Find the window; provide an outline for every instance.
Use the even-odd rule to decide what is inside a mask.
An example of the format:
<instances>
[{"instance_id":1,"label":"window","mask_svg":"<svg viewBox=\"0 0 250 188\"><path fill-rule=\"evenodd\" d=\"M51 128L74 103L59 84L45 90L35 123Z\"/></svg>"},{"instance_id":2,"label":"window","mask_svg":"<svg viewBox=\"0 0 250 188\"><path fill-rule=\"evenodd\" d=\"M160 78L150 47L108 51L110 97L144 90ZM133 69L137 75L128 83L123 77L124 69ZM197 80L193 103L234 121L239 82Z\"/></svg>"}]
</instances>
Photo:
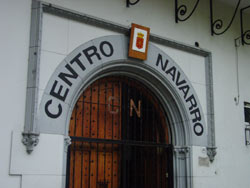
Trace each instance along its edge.
<instances>
[{"instance_id":1,"label":"window","mask_svg":"<svg viewBox=\"0 0 250 188\"><path fill-rule=\"evenodd\" d=\"M248 125L250 125L250 103L246 102L244 102L244 109L245 123Z\"/></svg>"},{"instance_id":2,"label":"window","mask_svg":"<svg viewBox=\"0 0 250 188\"><path fill-rule=\"evenodd\" d=\"M244 109L245 123L246 127L245 125L245 143L246 145L250 145L250 103L246 102L244 102Z\"/></svg>"}]
</instances>

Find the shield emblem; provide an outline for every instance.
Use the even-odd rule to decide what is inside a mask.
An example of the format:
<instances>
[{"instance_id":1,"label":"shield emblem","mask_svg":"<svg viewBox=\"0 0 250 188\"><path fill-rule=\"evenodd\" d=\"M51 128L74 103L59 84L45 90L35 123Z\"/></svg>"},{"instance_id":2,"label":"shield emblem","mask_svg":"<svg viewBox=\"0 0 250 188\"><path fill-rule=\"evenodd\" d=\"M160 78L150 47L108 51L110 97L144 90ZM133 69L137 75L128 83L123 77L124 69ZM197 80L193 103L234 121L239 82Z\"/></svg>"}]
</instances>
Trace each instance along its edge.
<instances>
[{"instance_id":1,"label":"shield emblem","mask_svg":"<svg viewBox=\"0 0 250 188\"><path fill-rule=\"evenodd\" d=\"M144 35L142 33L138 33L137 35L136 42L136 46L138 49L142 49L143 48L144 38L143 39Z\"/></svg>"}]
</instances>

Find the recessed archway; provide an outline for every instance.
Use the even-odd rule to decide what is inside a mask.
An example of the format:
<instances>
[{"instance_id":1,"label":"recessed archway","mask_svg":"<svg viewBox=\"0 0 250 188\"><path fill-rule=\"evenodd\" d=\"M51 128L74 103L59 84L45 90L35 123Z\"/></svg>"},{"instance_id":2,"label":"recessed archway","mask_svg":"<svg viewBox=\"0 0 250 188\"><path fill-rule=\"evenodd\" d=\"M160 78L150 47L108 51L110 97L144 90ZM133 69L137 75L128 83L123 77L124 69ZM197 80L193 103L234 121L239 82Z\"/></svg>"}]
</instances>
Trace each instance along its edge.
<instances>
[{"instance_id":1,"label":"recessed archway","mask_svg":"<svg viewBox=\"0 0 250 188\"><path fill-rule=\"evenodd\" d=\"M68 133L70 119L74 106L82 92L92 83L100 78L107 76L123 75L139 81L149 88L152 93L157 97L164 110L168 115L169 125L172 135L171 139L175 152L173 156L174 186L185 185L185 187L191 187L191 162L189 150L189 146L207 146L207 128L198 98L188 78L177 64L164 52L152 44L149 44L148 53L148 60L142 61L128 58L127 54L128 44L128 39L120 35L115 36L108 36L95 39L78 47L64 59L53 74L47 85L39 107L37 132L42 133L46 133L67 135ZM179 178L179 176L184 177L186 178Z\"/></svg>"}]
</instances>

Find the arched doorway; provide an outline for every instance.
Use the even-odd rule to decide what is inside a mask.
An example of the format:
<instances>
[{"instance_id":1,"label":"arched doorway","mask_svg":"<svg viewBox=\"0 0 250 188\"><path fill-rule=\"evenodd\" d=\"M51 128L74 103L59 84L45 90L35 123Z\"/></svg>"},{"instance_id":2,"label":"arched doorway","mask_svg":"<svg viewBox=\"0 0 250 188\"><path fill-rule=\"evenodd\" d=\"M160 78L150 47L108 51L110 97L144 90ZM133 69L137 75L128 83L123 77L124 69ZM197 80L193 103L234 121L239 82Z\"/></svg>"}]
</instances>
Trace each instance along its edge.
<instances>
[{"instance_id":1,"label":"arched doorway","mask_svg":"<svg viewBox=\"0 0 250 188\"><path fill-rule=\"evenodd\" d=\"M172 188L173 176L172 178L173 167L171 145L171 136L166 115L157 98L145 85L134 79L123 76L109 76L97 80L90 85L80 96L76 103L70 120L69 135L71 137L72 143L68 151L66 188L134 188L150 188L154 187L159 188Z\"/></svg>"},{"instance_id":2,"label":"arched doorway","mask_svg":"<svg viewBox=\"0 0 250 188\"><path fill-rule=\"evenodd\" d=\"M37 133L41 133L61 135L65 135L65 148L67 148L69 143L68 134L71 115L77 101L81 95L86 90L89 85L100 78L107 76L122 75L140 81L141 85L147 86L146 93L152 90L151 96L156 96L163 110L167 114L169 130L171 130L171 137L170 142L173 146L173 165L173 185L169 187L177 188L181 187L190 188L193 186L192 181L193 174L192 169L192 146L202 147L206 147L212 152L214 148L208 147L208 140L215 136L209 133L214 118L208 118L208 124L205 123L206 116L204 116L198 97L189 79L177 64L163 51L151 43L149 43L148 54L148 59L143 62L127 57L128 42L128 38L121 35L114 35L112 36L104 36L83 44L78 47L65 58L56 69L49 80L47 85L43 93L37 114ZM123 140L116 140L116 144L112 139L113 145L124 146ZM64 164L66 164L67 157L63 155ZM139 101L134 101L137 108ZM123 182L123 178L120 178L119 182ZM136 113L134 108L132 113ZM214 152L209 154L213 156ZM105 182L101 185L105 186Z\"/></svg>"}]
</instances>

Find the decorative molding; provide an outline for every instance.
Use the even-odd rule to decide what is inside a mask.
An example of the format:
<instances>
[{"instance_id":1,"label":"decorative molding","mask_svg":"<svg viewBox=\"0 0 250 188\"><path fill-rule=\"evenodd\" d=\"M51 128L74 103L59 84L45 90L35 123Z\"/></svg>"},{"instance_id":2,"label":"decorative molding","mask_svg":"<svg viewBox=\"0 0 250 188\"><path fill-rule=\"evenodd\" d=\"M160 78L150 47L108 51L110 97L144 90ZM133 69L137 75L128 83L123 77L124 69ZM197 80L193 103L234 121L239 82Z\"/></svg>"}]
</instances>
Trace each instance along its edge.
<instances>
[{"instance_id":1,"label":"decorative molding","mask_svg":"<svg viewBox=\"0 0 250 188\"><path fill-rule=\"evenodd\" d=\"M140 0L136 0L135 2L131 2L130 0L126 0L126 5L129 9L130 5L134 5L138 3Z\"/></svg>"},{"instance_id":2,"label":"decorative molding","mask_svg":"<svg viewBox=\"0 0 250 188\"><path fill-rule=\"evenodd\" d=\"M81 78L71 79L71 86L68 90L68 93L63 101L59 101L59 98L53 96L48 94L52 89L54 82L65 86L64 80L60 79L58 75L67 71L66 69L68 62L73 62L76 57L75 53L80 54L89 49L88 43L82 44L66 57L60 64L51 76L46 87L40 104L38 117L38 129L41 133L58 134L65 134L67 131L67 124L68 115L71 114L71 108L69 104L73 104L78 97L82 88L87 87L86 83L91 83L92 80L96 80L99 75L127 74L131 77L141 76L140 80L143 82L148 82L148 86L157 95L162 97L162 104L166 102L168 97L180 96L180 98L176 98L177 104L183 104L182 108L178 108L189 117L181 117L179 114L180 119L174 121L181 121L182 118L191 120L194 118L190 112L189 104L183 95L173 78L166 75L166 66L164 67L162 63L167 62L169 67L173 66L189 88L189 95L197 102L196 106L200 114L203 114L201 105L197 96L196 92L192 86L191 82L176 62L173 61L168 55L152 44L149 44L149 52L150 56L142 63L147 66L141 66L141 61L134 61L133 65L130 64L131 60L127 55L126 51L128 47L128 38L121 35L109 35L92 40L93 44L93 48L102 48L102 44L106 44L109 49L110 55L104 59L95 59L91 60L93 64L98 66L89 66L85 68L83 74L81 66L74 67L74 70L78 75L81 74ZM189 143L202 146L207 146L207 125L205 121L206 116L201 116L198 123L194 123L191 121L186 124L189 126L191 136L187 136L190 142L179 142L179 145L189 145ZM155 89L155 84L159 78L165 85L157 84L157 89ZM55 119L51 111L55 107L57 116ZM95 46L97 40L101 44ZM100 65L100 60L103 63ZM162 91L159 91L160 86ZM174 114L178 112L171 112ZM121 60L124 62L121 64ZM53 124L53 127L49 126ZM159 93L164 91L164 93ZM48 104L50 105L48 109Z\"/></svg>"},{"instance_id":3,"label":"decorative molding","mask_svg":"<svg viewBox=\"0 0 250 188\"><path fill-rule=\"evenodd\" d=\"M64 139L64 148L65 146L64 151L67 152L68 150L68 148L71 144L72 143L71 140L70 136L65 136Z\"/></svg>"},{"instance_id":4,"label":"decorative molding","mask_svg":"<svg viewBox=\"0 0 250 188\"><path fill-rule=\"evenodd\" d=\"M250 45L250 29L249 29L245 31L244 28L243 13L243 11L247 10L245 9L250 9L250 6L248 6L243 8L240 10L240 14L241 30L241 35L242 45Z\"/></svg>"},{"instance_id":5,"label":"decorative molding","mask_svg":"<svg viewBox=\"0 0 250 188\"><path fill-rule=\"evenodd\" d=\"M180 20L181 21L183 22L187 20L192 16L196 9L200 1L201 0L197 0L193 9L188 15L187 13L187 9L188 9L186 5L183 4L179 6L178 1L179 0L175 0L175 21L177 24Z\"/></svg>"},{"instance_id":6,"label":"decorative molding","mask_svg":"<svg viewBox=\"0 0 250 188\"><path fill-rule=\"evenodd\" d=\"M231 26L234 20L240 4L241 0L239 0L235 9L234 14L229 24L224 30L220 31L222 28L224 23L223 22L221 19L218 19L214 21L213 14L213 0L210 0L210 15L211 31L211 35L221 35L225 33Z\"/></svg>"},{"instance_id":7,"label":"decorative molding","mask_svg":"<svg viewBox=\"0 0 250 188\"><path fill-rule=\"evenodd\" d=\"M23 137L22 139L22 143L26 146L26 150L28 154L31 154L35 146L37 146L37 145L39 142L39 134L37 133L22 133Z\"/></svg>"},{"instance_id":8,"label":"decorative molding","mask_svg":"<svg viewBox=\"0 0 250 188\"><path fill-rule=\"evenodd\" d=\"M177 158L181 160L186 160L184 159L188 158L188 154L190 153L190 148L186 146L175 146L174 145L173 150Z\"/></svg>"},{"instance_id":9,"label":"decorative molding","mask_svg":"<svg viewBox=\"0 0 250 188\"><path fill-rule=\"evenodd\" d=\"M216 149L218 148L216 147L207 147L207 154L210 160L210 162L213 162L215 157L217 153Z\"/></svg>"},{"instance_id":10,"label":"decorative molding","mask_svg":"<svg viewBox=\"0 0 250 188\"><path fill-rule=\"evenodd\" d=\"M39 74L40 61L41 45L41 39L42 17L43 12L42 7L42 2L35 0L32 1L31 19L30 30L30 35L29 54L27 83L26 96L25 122L22 142L26 147L28 155L33 151L34 147L38 144L39 140L38 139L39 134L40 133L36 132L37 118L36 118L38 106L38 96Z\"/></svg>"},{"instance_id":11,"label":"decorative molding","mask_svg":"<svg viewBox=\"0 0 250 188\"><path fill-rule=\"evenodd\" d=\"M206 72L206 82L207 86L206 90L207 96L207 122L210 126L208 130L208 144L207 148L214 148L216 149L215 129L214 114L214 99L213 92L214 94L213 87L213 75L212 58L212 54L211 54L206 58L205 62ZM210 161L213 160L212 157L209 157ZM214 157L216 154L215 152Z\"/></svg>"},{"instance_id":12,"label":"decorative molding","mask_svg":"<svg viewBox=\"0 0 250 188\"><path fill-rule=\"evenodd\" d=\"M185 154L189 153L190 149L189 147L185 146L174 146L173 149L176 154Z\"/></svg>"},{"instance_id":13,"label":"decorative molding","mask_svg":"<svg viewBox=\"0 0 250 188\"><path fill-rule=\"evenodd\" d=\"M43 3L43 12L47 13L61 17L65 17L72 20L102 28L109 30L113 32L114 31L124 35L129 36L130 32L130 28L126 26L106 20L99 18L86 14L79 12L66 9L65 8L54 5L48 4L44 2ZM150 36L149 41L166 46L179 50L207 58L211 53L211 52L204 49L195 47L192 45L190 45L166 38L163 37L152 33L150 33Z\"/></svg>"},{"instance_id":14,"label":"decorative molding","mask_svg":"<svg viewBox=\"0 0 250 188\"><path fill-rule=\"evenodd\" d=\"M91 25L109 30L115 31L122 34L127 35L129 34L129 28L126 26L96 17L83 13L67 9L62 7L47 3L43 2L42 4L43 8L43 12L62 17L66 17L66 18L90 25ZM191 45L189 45L156 35L151 33L149 41L159 44L183 51L189 53L204 57L206 64L206 80L207 86L208 91L212 91L213 86L212 75L212 63L211 52L208 51L201 48L197 48ZM213 105L210 105L213 100L213 92L209 92L209 95L207 99L210 102L208 106L208 110L212 115L208 116L208 121L211 128L209 130L211 129L208 140L209 143L208 146L215 146L214 136L215 132L214 131L214 122L213 109Z\"/></svg>"}]
</instances>

